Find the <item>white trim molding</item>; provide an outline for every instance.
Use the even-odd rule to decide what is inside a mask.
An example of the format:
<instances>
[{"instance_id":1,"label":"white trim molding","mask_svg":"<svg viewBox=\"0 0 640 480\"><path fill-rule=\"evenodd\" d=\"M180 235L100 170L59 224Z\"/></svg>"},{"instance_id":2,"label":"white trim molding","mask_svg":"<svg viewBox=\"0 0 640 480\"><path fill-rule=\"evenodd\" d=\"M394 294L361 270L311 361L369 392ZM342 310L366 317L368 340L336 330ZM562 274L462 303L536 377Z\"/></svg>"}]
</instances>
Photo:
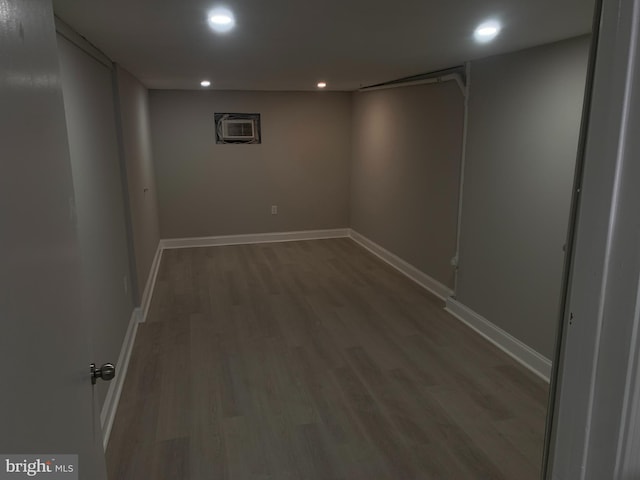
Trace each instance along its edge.
<instances>
[{"instance_id":1,"label":"white trim molding","mask_svg":"<svg viewBox=\"0 0 640 480\"><path fill-rule=\"evenodd\" d=\"M103 435L103 445L105 452L107 447L127 372L139 324L144 322L146 319L154 289L162 254L161 244L159 242L150 270L141 299L140 307L134 309L122 344L121 349L116 366L116 376L109 386L101 412L100 417Z\"/></svg>"},{"instance_id":2,"label":"white trim molding","mask_svg":"<svg viewBox=\"0 0 640 480\"><path fill-rule=\"evenodd\" d=\"M444 301L453 294L453 291L449 288L407 262L361 234L350 228L349 236L357 243L393 267L418 284Z\"/></svg>"},{"instance_id":3,"label":"white trim molding","mask_svg":"<svg viewBox=\"0 0 640 480\"><path fill-rule=\"evenodd\" d=\"M451 297L446 299L446 305L445 310L478 333L524 366L539 377L549 383L552 362L548 359L533 349L455 299Z\"/></svg>"},{"instance_id":4,"label":"white trim molding","mask_svg":"<svg viewBox=\"0 0 640 480\"><path fill-rule=\"evenodd\" d=\"M188 248L247 244L268 243L293 241L338 238L349 237L349 228L344 228L340 229L299 231L247 234L218 236L162 239L159 246L163 249Z\"/></svg>"},{"instance_id":5,"label":"white trim molding","mask_svg":"<svg viewBox=\"0 0 640 480\"><path fill-rule=\"evenodd\" d=\"M142 296L140 304L140 322L142 323L146 321L150 305L161 260L163 250L162 243L163 240L160 240L152 263Z\"/></svg>"},{"instance_id":6,"label":"white trim molding","mask_svg":"<svg viewBox=\"0 0 640 480\"><path fill-rule=\"evenodd\" d=\"M116 375L113 381L110 382L106 397L101 411L100 418L103 435L103 446L106 451L111 431L115 417L127 372L132 351L134 345L140 318L140 307L133 310L127 330L116 365Z\"/></svg>"}]
</instances>

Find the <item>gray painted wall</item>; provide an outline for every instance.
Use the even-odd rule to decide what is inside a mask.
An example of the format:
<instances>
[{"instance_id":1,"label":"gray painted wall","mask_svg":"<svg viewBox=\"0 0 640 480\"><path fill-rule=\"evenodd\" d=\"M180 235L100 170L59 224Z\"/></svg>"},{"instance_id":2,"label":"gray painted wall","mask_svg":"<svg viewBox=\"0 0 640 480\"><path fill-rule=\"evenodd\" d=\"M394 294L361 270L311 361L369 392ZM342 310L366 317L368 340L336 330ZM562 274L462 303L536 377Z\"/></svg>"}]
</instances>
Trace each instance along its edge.
<instances>
[{"instance_id":1,"label":"gray painted wall","mask_svg":"<svg viewBox=\"0 0 640 480\"><path fill-rule=\"evenodd\" d=\"M328 92L231 92L201 91L151 91L149 95L152 141L157 179L161 238L168 238L336 228L348 227L349 222L349 184L351 103L349 94ZM216 145L213 114L217 112L261 113L262 145ZM278 205L278 215L271 215L271 205Z\"/></svg>"},{"instance_id":2,"label":"gray painted wall","mask_svg":"<svg viewBox=\"0 0 640 480\"><path fill-rule=\"evenodd\" d=\"M406 87L353 94L353 162L351 182L351 227L448 287L453 288L453 269L450 264L456 248L458 189L463 130L464 111L463 94L455 82Z\"/></svg>"},{"instance_id":3,"label":"gray painted wall","mask_svg":"<svg viewBox=\"0 0 640 480\"><path fill-rule=\"evenodd\" d=\"M133 308L129 278L129 262L125 222L125 211L119 156L111 70L95 60L64 38L58 36L58 43L65 111L77 212L78 233L82 257L84 291L88 318L91 323L94 359L95 363L116 362ZM104 400L108 384L101 381L97 386L100 406ZM127 283L127 293L124 286L125 278Z\"/></svg>"},{"instance_id":4,"label":"gray painted wall","mask_svg":"<svg viewBox=\"0 0 640 480\"><path fill-rule=\"evenodd\" d=\"M459 275L456 296L459 301L548 358L552 357L559 312L564 243L566 235L589 48L590 37L582 37L510 54L472 62L467 152L463 198Z\"/></svg>"},{"instance_id":5,"label":"gray painted wall","mask_svg":"<svg viewBox=\"0 0 640 480\"><path fill-rule=\"evenodd\" d=\"M137 79L124 69L117 67L116 71L122 146L126 172L136 275L138 297L142 295L160 239L156 183L152 154L148 100L148 91Z\"/></svg>"}]
</instances>

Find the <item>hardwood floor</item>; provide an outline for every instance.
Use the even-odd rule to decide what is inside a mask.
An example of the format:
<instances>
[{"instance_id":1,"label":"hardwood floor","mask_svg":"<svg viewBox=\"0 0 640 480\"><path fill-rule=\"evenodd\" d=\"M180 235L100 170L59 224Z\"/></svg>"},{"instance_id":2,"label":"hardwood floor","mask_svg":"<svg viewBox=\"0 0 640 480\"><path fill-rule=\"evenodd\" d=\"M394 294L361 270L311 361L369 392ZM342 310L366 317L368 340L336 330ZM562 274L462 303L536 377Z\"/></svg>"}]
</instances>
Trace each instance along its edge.
<instances>
[{"instance_id":1,"label":"hardwood floor","mask_svg":"<svg viewBox=\"0 0 640 480\"><path fill-rule=\"evenodd\" d=\"M373 480L438 479L535 479L539 478L548 386L444 311L442 302L348 239L169 250L164 252L148 320L139 330L107 453L110 480L177 479L316 479Z\"/></svg>"}]
</instances>

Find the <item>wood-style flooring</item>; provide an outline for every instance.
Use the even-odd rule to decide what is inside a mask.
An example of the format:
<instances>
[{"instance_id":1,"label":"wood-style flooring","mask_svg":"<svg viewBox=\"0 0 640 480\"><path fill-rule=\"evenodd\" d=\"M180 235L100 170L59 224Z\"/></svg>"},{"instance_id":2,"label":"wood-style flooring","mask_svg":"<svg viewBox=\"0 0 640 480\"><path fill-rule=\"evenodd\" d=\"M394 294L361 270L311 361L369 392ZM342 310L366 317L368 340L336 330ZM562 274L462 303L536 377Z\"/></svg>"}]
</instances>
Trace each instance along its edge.
<instances>
[{"instance_id":1,"label":"wood-style flooring","mask_svg":"<svg viewBox=\"0 0 640 480\"><path fill-rule=\"evenodd\" d=\"M165 250L147 322L140 326L106 455L110 480L191 480L314 479L322 480L489 479L527 480L539 478L548 386L443 310L442 302L348 239Z\"/></svg>"}]
</instances>

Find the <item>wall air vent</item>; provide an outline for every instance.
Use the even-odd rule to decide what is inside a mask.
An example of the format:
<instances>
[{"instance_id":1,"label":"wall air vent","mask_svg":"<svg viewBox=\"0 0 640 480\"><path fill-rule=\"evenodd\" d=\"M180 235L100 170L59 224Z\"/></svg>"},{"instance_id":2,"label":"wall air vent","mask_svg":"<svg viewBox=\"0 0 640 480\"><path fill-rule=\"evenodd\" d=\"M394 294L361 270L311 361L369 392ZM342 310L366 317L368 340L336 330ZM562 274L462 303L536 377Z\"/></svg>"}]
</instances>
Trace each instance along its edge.
<instances>
[{"instance_id":1,"label":"wall air vent","mask_svg":"<svg viewBox=\"0 0 640 480\"><path fill-rule=\"evenodd\" d=\"M222 127L223 139L228 140L251 140L255 138L255 129L253 120L222 120Z\"/></svg>"},{"instance_id":2,"label":"wall air vent","mask_svg":"<svg viewBox=\"0 0 640 480\"><path fill-rule=\"evenodd\" d=\"M215 113L216 135L216 144L227 144L231 143L240 144L257 144L261 143L260 120L260 114L222 113Z\"/></svg>"}]
</instances>

